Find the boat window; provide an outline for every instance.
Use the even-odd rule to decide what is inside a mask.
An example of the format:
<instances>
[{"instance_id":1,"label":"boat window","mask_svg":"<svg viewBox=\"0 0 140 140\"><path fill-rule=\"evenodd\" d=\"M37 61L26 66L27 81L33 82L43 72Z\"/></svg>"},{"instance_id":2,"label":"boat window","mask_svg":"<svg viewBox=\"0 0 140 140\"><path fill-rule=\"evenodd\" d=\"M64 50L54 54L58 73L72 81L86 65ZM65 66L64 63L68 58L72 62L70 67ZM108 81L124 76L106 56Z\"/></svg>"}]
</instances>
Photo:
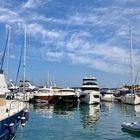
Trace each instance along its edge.
<instances>
[{"instance_id":1,"label":"boat window","mask_svg":"<svg viewBox=\"0 0 140 140\"><path fill-rule=\"evenodd\" d=\"M93 94L94 98L99 98L99 95L94 95Z\"/></svg>"},{"instance_id":2,"label":"boat window","mask_svg":"<svg viewBox=\"0 0 140 140\"><path fill-rule=\"evenodd\" d=\"M92 91L90 90L99 91L99 88L87 88L83 87L85 88L81 88L83 92L84 91L87 90L85 91L89 90Z\"/></svg>"},{"instance_id":3,"label":"boat window","mask_svg":"<svg viewBox=\"0 0 140 140\"><path fill-rule=\"evenodd\" d=\"M83 85L97 85L97 83L91 82L84 82Z\"/></svg>"}]
</instances>

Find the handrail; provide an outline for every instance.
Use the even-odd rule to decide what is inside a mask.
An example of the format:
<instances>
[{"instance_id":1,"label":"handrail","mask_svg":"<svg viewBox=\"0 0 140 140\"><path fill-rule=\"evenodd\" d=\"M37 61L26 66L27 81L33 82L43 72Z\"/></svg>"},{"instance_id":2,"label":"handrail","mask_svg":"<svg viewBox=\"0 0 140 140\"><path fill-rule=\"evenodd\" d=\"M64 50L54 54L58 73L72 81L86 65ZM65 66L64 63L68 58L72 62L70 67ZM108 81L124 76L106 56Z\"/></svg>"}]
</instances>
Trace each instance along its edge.
<instances>
[{"instance_id":1,"label":"handrail","mask_svg":"<svg viewBox=\"0 0 140 140\"><path fill-rule=\"evenodd\" d=\"M16 102L18 103L18 107L16 106L17 107L17 111L15 112L18 112L20 108L20 103L23 101L19 99L15 99L17 100L12 101L10 104L8 111L8 116L10 116L12 108L12 104ZM14 107L14 109L15 109L15 108Z\"/></svg>"}]
</instances>

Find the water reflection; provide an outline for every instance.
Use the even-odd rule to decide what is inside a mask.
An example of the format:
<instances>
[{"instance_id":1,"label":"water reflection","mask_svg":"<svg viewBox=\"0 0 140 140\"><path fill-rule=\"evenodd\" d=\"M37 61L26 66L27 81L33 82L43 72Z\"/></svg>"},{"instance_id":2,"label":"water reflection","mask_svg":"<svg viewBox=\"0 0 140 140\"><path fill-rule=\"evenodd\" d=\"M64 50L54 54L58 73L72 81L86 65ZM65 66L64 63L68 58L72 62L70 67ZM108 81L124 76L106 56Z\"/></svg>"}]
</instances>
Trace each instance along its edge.
<instances>
[{"instance_id":1,"label":"water reflection","mask_svg":"<svg viewBox=\"0 0 140 140\"><path fill-rule=\"evenodd\" d=\"M83 128L92 128L96 122L99 118L100 105L99 104L97 105L81 105L79 106L80 112L80 116L81 122L83 126Z\"/></svg>"},{"instance_id":2,"label":"water reflection","mask_svg":"<svg viewBox=\"0 0 140 140\"><path fill-rule=\"evenodd\" d=\"M105 111L110 112L113 106L113 103L111 102L102 102L101 105L102 110L105 112Z\"/></svg>"},{"instance_id":3,"label":"water reflection","mask_svg":"<svg viewBox=\"0 0 140 140\"><path fill-rule=\"evenodd\" d=\"M53 118L55 116L61 116L59 117L66 116L64 117L68 116L67 117L73 116L74 112L77 108L78 104L72 104L56 105L51 105L39 103L35 104L33 106L34 111L41 114L39 115L45 117L49 118Z\"/></svg>"},{"instance_id":4,"label":"water reflection","mask_svg":"<svg viewBox=\"0 0 140 140\"><path fill-rule=\"evenodd\" d=\"M35 112L39 113L40 116L48 118L53 118L53 114L54 106L52 105L50 105L42 103L36 103L38 104L33 104L34 113Z\"/></svg>"},{"instance_id":5,"label":"water reflection","mask_svg":"<svg viewBox=\"0 0 140 140\"><path fill-rule=\"evenodd\" d=\"M136 117L140 116L140 105L135 105L123 104L119 103L121 104L116 104L117 108L118 106L119 111L120 111L126 116L136 116Z\"/></svg>"},{"instance_id":6,"label":"water reflection","mask_svg":"<svg viewBox=\"0 0 140 140\"><path fill-rule=\"evenodd\" d=\"M54 108L54 112L53 110L54 115L58 115L62 117L63 116L67 117L71 117L74 116L74 112L77 108L78 104L65 104L63 105L55 105Z\"/></svg>"}]
</instances>

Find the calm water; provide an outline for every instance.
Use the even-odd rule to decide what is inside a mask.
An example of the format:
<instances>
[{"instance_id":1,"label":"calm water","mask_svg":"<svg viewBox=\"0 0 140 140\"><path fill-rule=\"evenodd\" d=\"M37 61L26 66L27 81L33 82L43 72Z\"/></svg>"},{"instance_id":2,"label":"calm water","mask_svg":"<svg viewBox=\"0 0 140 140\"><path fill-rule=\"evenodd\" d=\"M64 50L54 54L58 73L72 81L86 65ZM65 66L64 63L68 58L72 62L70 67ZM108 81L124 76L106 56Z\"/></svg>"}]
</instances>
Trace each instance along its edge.
<instances>
[{"instance_id":1,"label":"calm water","mask_svg":"<svg viewBox=\"0 0 140 140\"><path fill-rule=\"evenodd\" d=\"M29 105L30 111L30 118L28 122L24 128L19 127L18 132L16 138L16 140L91 140L95 139L104 140L136 140L140 139L140 134L135 134L128 132L122 130L120 124L125 121L129 122L134 121L140 121L140 106L136 106L126 105L119 103L103 103L100 105L87 105L67 106L69 105L63 106L56 106L36 105L31 104Z\"/></svg>"}]
</instances>

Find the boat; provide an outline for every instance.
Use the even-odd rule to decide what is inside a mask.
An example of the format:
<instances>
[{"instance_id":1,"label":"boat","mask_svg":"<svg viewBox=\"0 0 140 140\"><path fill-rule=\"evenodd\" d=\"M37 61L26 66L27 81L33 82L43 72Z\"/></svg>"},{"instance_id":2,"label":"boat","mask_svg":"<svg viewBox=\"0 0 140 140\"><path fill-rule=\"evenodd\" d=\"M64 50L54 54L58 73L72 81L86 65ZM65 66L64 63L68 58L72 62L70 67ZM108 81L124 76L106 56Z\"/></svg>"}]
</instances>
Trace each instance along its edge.
<instances>
[{"instance_id":1,"label":"boat","mask_svg":"<svg viewBox=\"0 0 140 140\"><path fill-rule=\"evenodd\" d=\"M23 102L19 100L17 100L13 97L14 98L7 98L10 96L6 96L7 90L8 92L8 87L7 87L4 75L2 69L0 72L0 89L2 89L2 91L0 95L0 139L10 139L14 137L15 135L19 124L22 124L24 126L26 121L28 120L28 111L26 109L26 104ZM5 94L2 93L6 92L5 93ZM5 92L4 90L5 88Z\"/></svg>"},{"instance_id":2,"label":"boat","mask_svg":"<svg viewBox=\"0 0 140 140\"><path fill-rule=\"evenodd\" d=\"M101 96L102 94L101 99L102 101L106 101L110 102L115 101L115 97L114 93L111 89L107 88L101 88L100 91Z\"/></svg>"},{"instance_id":3,"label":"boat","mask_svg":"<svg viewBox=\"0 0 140 140\"><path fill-rule=\"evenodd\" d=\"M27 80L25 80L25 82L22 80L20 80L19 83L19 90L23 91L24 86L25 87L25 91L28 92L32 92L37 90L37 87L33 85L31 81ZM25 85L23 85L24 82Z\"/></svg>"},{"instance_id":4,"label":"boat","mask_svg":"<svg viewBox=\"0 0 140 140\"><path fill-rule=\"evenodd\" d=\"M26 107L26 105L23 101L15 99L13 95L8 89L8 86L6 82L3 70L4 56L5 58L6 49L7 45L6 44L5 49L3 54L2 61L0 71L0 139L7 139L9 140L14 138L19 125L20 123L23 126L25 126L25 124L29 117L29 113ZM9 28L8 33L8 38L9 36L9 32L10 34ZM6 39L8 40L10 39Z\"/></svg>"},{"instance_id":5,"label":"boat","mask_svg":"<svg viewBox=\"0 0 140 140\"><path fill-rule=\"evenodd\" d=\"M51 104L53 101L53 95L54 91L53 91L52 87L48 87L44 86L43 88L38 88L38 89L37 93L36 91L33 98L34 102L39 103L47 103Z\"/></svg>"},{"instance_id":6,"label":"boat","mask_svg":"<svg viewBox=\"0 0 140 140\"><path fill-rule=\"evenodd\" d=\"M71 104L75 103L73 104L77 103L78 99L78 97L77 97L75 92L74 89L67 87L68 88L64 88L60 89L57 93L56 91L53 96L54 104L60 104L71 103L69 104L73 103Z\"/></svg>"},{"instance_id":7,"label":"boat","mask_svg":"<svg viewBox=\"0 0 140 140\"><path fill-rule=\"evenodd\" d=\"M121 124L121 127L124 129L129 130L135 132L140 132L140 122L136 122L128 123L125 122Z\"/></svg>"},{"instance_id":8,"label":"boat","mask_svg":"<svg viewBox=\"0 0 140 140\"><path fill-rule=\"evenodd\" d=\"M121 101L126 104L128 104L135 105L140 104L140 91L138 91L136 92L134 83L137 81L134 81L134 68L133 61L132 46L132 32L130 27L130 58L131 62L130 60L131 64L131 84L130 93L126 94L123 96L121 96Z\"/></svg>"},{"instance_id":9,"label":"boat","mask_svg":"<svg viewBox=\"0 0 140 140\"><path fill-rule=\"evenodd\" d=\"M81 87L81 92L79 97L80 101L80 103L93 104L99 104L100 102L100 97L101 97L98 85L97 84L97 79L95 77L91 76L89 77L87 77L83 78L83 85Z\"/></svg>"}]
</instances>

